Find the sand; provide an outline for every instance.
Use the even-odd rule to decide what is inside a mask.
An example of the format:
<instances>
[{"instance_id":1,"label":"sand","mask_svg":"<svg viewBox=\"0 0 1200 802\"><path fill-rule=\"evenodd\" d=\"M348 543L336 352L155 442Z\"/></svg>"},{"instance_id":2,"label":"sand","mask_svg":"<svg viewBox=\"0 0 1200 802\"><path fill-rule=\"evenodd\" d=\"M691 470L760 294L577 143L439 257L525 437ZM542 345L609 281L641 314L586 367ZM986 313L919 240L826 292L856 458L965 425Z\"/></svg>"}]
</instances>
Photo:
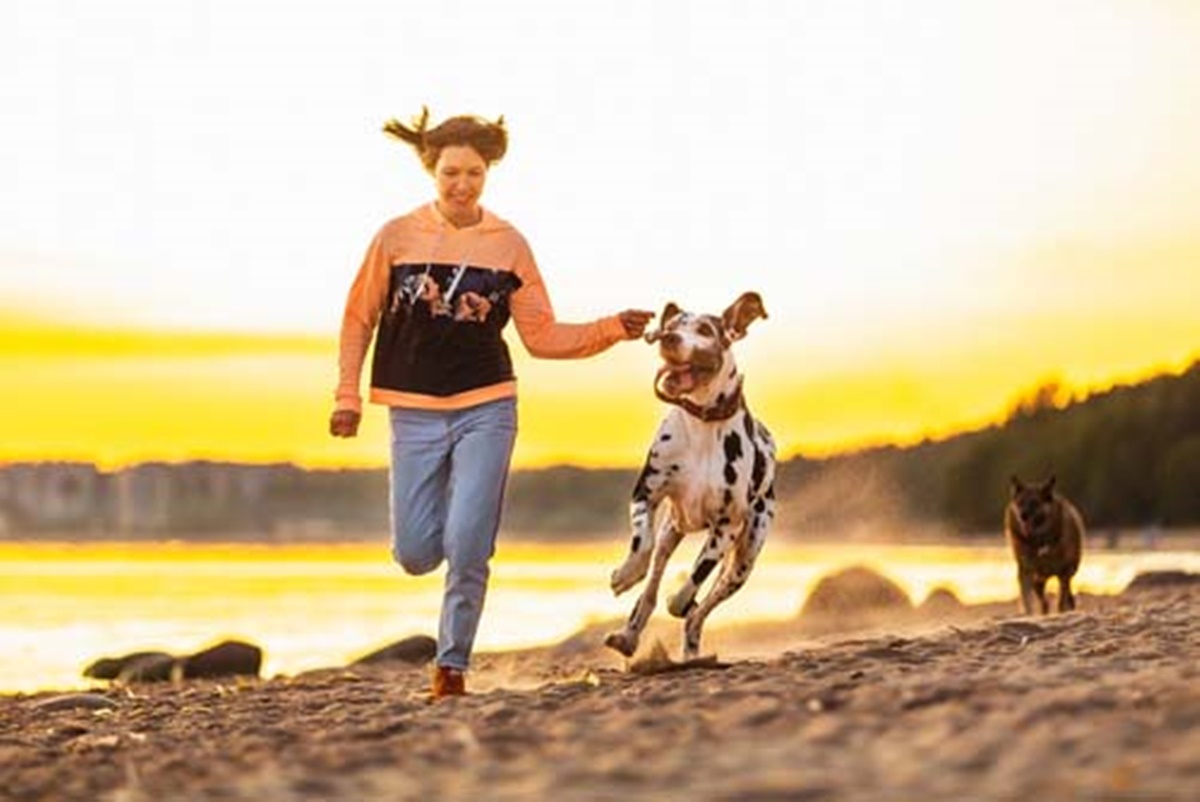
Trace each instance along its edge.
<instances>
[{"instance_id":1,"label":"sand","mask_svg":"<svg viewBox=\"0 0 1200 802\"><path fill-rule=\"evenodd\" d=\"M49 693L0 697L0 799L140 802L144 800L673 799L728 800L909 799L1195 799L1200 789L1200 590L1195 584L1082 599L1078 612L1037 618L1016 616L1015 606L924 608L711 632L718 664L686 670L639 657L638 671L599 646L601 626L548 649L480 656L470 677L472 696L430 703L424 668L362 667L267 679L105 687L83 697ZM651 634L672 649L675 623L660 613Z\"/></svg>"}]
</instances>

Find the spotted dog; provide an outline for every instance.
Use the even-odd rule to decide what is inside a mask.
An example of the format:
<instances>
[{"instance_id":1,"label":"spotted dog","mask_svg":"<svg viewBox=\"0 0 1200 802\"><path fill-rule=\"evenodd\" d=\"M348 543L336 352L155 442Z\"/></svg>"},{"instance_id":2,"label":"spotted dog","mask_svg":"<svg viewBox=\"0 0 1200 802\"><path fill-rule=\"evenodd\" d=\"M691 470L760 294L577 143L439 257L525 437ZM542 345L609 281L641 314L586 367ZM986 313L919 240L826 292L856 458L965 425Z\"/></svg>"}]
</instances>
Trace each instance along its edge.
<instances>
[{"instance_id":1,"label":"spotted dog","mask_svg":"<svg viewBox=\"0 0 1200 802\"><path fill-rule=\"evenodd\" d=\"M1083 518L1075 506L1055 490L1054 476L1042 484L1027 485L1014 475L1010 478L1011 498L1005 509L1005 533L1017 563L1021 610L1027 615L1033 613L1033 601L1036 596L1042 615L1048 613L1049 606L1044 589L1050 577L1056 577L1059 589L1057 607L1059 613L1075 609L1075 598L1071 588L1071 582L1080 565L1084 535Z\"/></svg>"},{"instance_id":2,"label":"spotted dog","mask_svg":"<svg viewBox=\"0 0 1200 802\"><path fill-rule=\"evenodd\" d=\"M731 345L744 337L751 322L768 317L759 294L748 291L719 316L687 312L668 302L660 317L660 330L646 335L647 342L657 342L663 363L654 380L656 397L673 406L661 424L632 494L630 517L632 532L630 551L624 563L612 573L611 587L618 596L650 576L623 629L607 635L605 645L631 657L657 602L658 591L668 560L685 535L707 530L708 538L684 584L667 601L670 614L685 619L684 660L697 658L704 621L715 607L738 590L747 581L774 517L775 444L767 428L750 414L743 395L743 378L736 365ZM697 602L698 589L719 565L720 571L708 593Z\"/></svg>"}]
</instances>

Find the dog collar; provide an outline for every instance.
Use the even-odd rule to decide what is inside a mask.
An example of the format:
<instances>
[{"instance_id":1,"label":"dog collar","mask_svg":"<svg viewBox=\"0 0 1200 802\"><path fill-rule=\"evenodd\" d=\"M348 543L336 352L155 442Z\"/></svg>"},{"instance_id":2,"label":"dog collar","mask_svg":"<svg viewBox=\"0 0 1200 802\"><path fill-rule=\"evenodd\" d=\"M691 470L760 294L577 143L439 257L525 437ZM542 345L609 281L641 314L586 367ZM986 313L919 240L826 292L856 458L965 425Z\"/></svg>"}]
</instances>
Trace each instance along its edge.
<instances>
[{"instance_id":1,"label":"dog collar","mask_svg":"<svg viewBox=\"0 0 1200 802\"><path fill-rule=\"evenodd\" d=\"M663 393L659 386L655 383L655 394L661 401L681 407L687 413L705 422L723 421L732 417L744 407L744 397L742 391L742 382L739 377L735 390L729 397L719 396L717 403L707 407L703 407L685 398L674 398Z\"/></svg>"}]
</instances>

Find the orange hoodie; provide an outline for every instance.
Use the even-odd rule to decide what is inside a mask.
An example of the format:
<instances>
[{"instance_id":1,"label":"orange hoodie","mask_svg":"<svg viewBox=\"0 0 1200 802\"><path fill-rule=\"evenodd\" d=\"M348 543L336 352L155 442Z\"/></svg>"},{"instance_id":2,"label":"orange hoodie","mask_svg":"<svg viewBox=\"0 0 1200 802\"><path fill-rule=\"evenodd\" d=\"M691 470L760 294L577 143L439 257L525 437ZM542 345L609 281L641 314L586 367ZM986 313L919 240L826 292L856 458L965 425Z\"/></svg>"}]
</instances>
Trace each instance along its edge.
<instances>
[{"instance_id":1,"label":"orange hoodie","mask_svg":"<svg viewBox=\"0 0 1200 802\"><path fill-rule=\"evenodd\" d=\"M453 227L431 202L385 224L372 241L348 296L340 335L339 380L335 395L337 408L361 411L360 376L372 333L376 333L369 399L374 403L429 409L459 409L516 394L511 358L501 333L511 316L526 350L540 358L581 358L603 351L627 336L617 315L586 324L558 323L529 245L511 224L484 210L480 224L460 229Z\"/></svg>"}]
</instances>

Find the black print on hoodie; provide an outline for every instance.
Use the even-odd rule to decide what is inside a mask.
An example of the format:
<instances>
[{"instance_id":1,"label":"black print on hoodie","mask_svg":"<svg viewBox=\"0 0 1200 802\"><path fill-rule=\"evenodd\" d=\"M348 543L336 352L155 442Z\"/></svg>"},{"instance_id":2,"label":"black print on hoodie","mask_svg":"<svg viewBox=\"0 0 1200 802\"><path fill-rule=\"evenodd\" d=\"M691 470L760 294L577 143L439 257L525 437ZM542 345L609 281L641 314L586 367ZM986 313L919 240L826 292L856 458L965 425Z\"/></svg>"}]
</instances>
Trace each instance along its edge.
<instances>
[{"instance_id":1,"label":"black print on hoodie","mask_svg":"<svg viewBox=\"0 0 1200 802\"><path fill-rule=\"evenodd\" d=\"M520 279L510 271L446 264L399 264L390 269L388 302L380 321L372 372L372 385L405 392L442 396L514 379L511 357L501 334L510 317L509 297L522 285Z\"/></svg>"}]
</instances>

